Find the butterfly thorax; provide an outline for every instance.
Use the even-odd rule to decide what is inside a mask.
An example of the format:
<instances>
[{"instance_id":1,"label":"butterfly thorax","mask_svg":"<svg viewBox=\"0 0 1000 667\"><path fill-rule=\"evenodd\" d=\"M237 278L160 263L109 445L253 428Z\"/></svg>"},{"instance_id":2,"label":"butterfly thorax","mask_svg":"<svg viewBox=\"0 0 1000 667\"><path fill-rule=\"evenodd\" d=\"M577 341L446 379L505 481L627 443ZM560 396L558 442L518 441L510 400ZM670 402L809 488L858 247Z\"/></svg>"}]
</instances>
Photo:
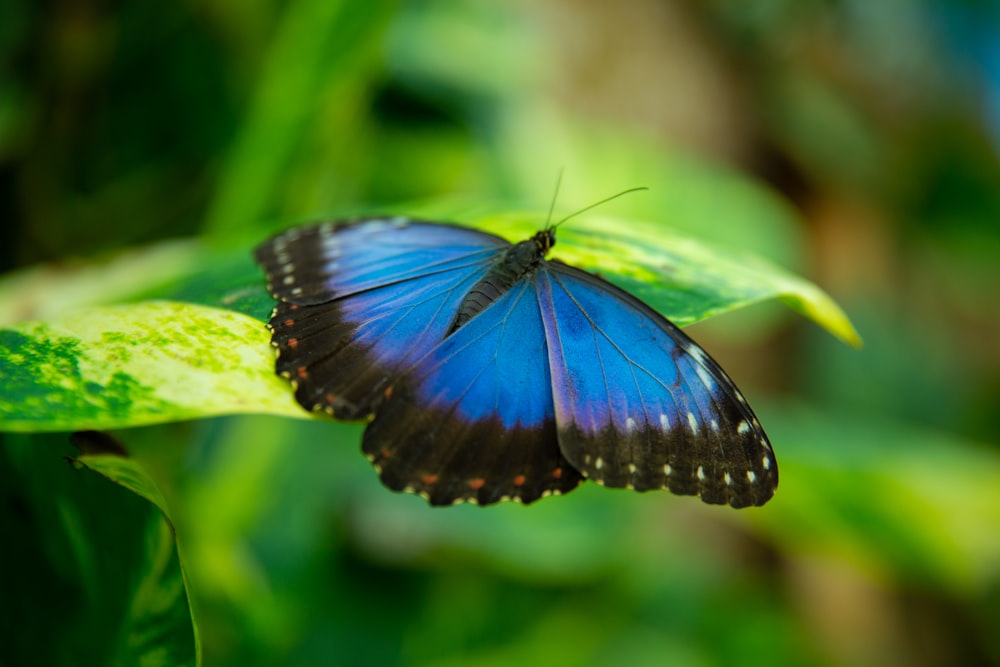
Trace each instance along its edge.
<instances>
[{"instance_id":1,"label":"butterfly thorax","mask_svg":"<svg viewBox=\"0 0 1000 667\"><path fill-rule=\"evenodd\" d=\"M497 300L519 281L534 273L542 264L548 251L555 243L555 236L553 230L543 230L535 234L531 239L512 245L500 256L498 260L485 276L472 287L463 299L448 334L453 333Z\"/></svg>"}]
</instances>

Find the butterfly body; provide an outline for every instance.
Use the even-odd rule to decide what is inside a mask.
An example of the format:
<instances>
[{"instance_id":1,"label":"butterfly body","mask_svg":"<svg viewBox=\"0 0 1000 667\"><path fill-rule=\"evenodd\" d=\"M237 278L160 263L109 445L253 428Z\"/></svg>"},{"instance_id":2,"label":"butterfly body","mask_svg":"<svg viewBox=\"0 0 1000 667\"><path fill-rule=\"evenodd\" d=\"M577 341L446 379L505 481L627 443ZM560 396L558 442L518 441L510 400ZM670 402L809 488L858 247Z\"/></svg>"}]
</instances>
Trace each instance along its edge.
<instances>
[{"instance_id":1,"label":"butterfly body","mask_svg":"<svg viewBox=\"0 0 1000 667\"><path fill-rule=\"evenodd\" d=\"M278 304L270 323L278 353L277 371L291 380L301 405L344 419L371 418L361 446L389 488L421 494L434 505L466 501L486 504L511 499L526 502L571 490L586 478L608 486L645 490L662 488L737 507L764 504L777 485L777 467L770 444L745 399L721 368L695 343L646 304L592 274L545 257L556 241L551 228L517 244L464 227L399 218L373 218L290 230L264 243L256 252Z\"/></svg>"}]
</instances>

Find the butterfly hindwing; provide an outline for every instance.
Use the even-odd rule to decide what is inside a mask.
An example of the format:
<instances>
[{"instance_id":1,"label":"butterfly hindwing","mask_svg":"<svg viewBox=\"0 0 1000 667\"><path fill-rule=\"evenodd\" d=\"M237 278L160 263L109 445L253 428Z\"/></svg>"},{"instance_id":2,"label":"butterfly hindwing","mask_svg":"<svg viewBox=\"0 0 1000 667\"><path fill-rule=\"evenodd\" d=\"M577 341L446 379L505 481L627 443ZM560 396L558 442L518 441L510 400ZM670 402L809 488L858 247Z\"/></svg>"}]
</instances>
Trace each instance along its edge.
<instances>
[{"instance_id":1,"label":"butterfly hindwing","mask_svg":"<svg viewBox=\"0 0 1000 667\"><path fill-rule=\"evenodd\" d=\"M364 435L363 449L379 471L382 482L392 489L418 493L437 505L466 501L484 505L511 498L529 503L545 495L570 491L582 481L580 475L562 456L557 441L550 379L545 352L545 336L535 292L524 280L432 350L394 384L391 395L380 408Z\"/></svg>"},{"instance_id":2,"label":"butterfly hindwing","mask_svg":"<svg viewBox=\"0 0 1000 667\"><path fill-rule=\"evenodd\" d=\"M496 254L508 243L500 238L467 228L398 219L370 219L342 225L329 224L292 229L269 240L258 249L257 258L267 273L269 290L280 301L269 323L273 344L278 350L277 372L293 380L297 400L309 410L323 409L340 418L355 419L370 415L394 377L442 340L466 291L484 276Z\"/></svg>"},{"instance_id":3,"label":"butterfly hindwing","mask_svg":"<svg viewBox=\"0 0 1000 667\"><path fill-rule=\"evenodd\" d=\"M777 466L768 440L744 398L721 368L694 342L664 318L632 296L597 277L561 263L551 261L535 276L546 334L560 447L569 461L588 478L609 486L641 489L667 488L678 494L698 495L708 503L727 503L735 507L764 504L777 486Z\"/></svg>"}]
</instances>

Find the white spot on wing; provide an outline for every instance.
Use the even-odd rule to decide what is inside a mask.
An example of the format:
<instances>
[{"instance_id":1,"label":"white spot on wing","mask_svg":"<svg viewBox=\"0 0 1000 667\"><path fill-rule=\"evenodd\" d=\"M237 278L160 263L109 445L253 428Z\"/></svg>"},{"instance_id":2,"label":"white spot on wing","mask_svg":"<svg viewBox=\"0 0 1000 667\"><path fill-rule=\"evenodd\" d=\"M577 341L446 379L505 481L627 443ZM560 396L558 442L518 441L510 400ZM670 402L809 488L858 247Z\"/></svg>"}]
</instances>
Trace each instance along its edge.
<instances>
[{"instance_id":1,"label":"white spot on wing","mask_svg":"<svg viewBox=\"0 0 1000 667\"><path fill-rule=\"evenodd\" d=\"M595 461L594 466L596 470L601 470L603 467L604 463L602 458L601 457L597 457Z\"/></svg>"},{"instance_id":2,"label":"white spot on wing","mask_svg":"<svg viewBox=\"0 0 1000 667\"><path fill-rule=\"evenodd\" d=\"M762 465L765 470L770 470L771 465L770 458L766 456L762 458Z\"/></svg>"},{"instance_id":3,"label":"white spot on wing","mask_svg":"<svg viewBox=\"0 0 1000 667\"><path fill-rule=\"evenodd\" d=\"M732 478L729 472L727 472L729 471L725 472L723 477L724 481L727 486L732 486L733 482Z\"/></svg>"},{"instance_id":4,"label":"white spot on wing","mask_svg":"<svg viewBox=\"0 0 1000 667\"><path fill-rule=\"evenodd\" d=\"M626 421L626 429L628 432L632 432L637 428L637 424L634 418L630 417Z\"/></svg>"},{"instance_id":5,"label":"white spot on wing","mask_svg":"<svg viewBox=\"0 0 1000 667\"><path fill-rule=\"evenodd\" d=\"M666 432L669 430L669 420L666 414L661 413L659 420L662 430Z\"/></svg>"},{"instance_id":6,"label":"white spot on wing","mask_svg":"<svg viewBox=\"0 0 1000 667\"><path fill-rule=\"evenodd\" d=\"M737 427L737 433L740 435L744 435L750 431L750 427L749 423L745 420L741 420Z\"/></svg>"},{"instance_id":7,"label":"white spot on wing","mask_svg":"<svg viewBox=\"0 0 1000 667\"><path fill-rule=\"evenodd\" d=\"M707 389L712 390L715 388L715 381L706 369L699 364L696 368L696 372L698 376Z\"/></svg>"},{"instance_id":8,"label":"white spot on wing","mask_svg":"<svg viewBox=\"0 0 1000 667\"><path fill-rule=\"evenodd\" d=\"M699 480L703 482L706 479L705 474L703 466L698 466L697 471L697 476Z\"/></svg>"},{"instance_id":9,"label":"white spot on wing","mask_svg":"<svg viewBox=\"0 0 1000 667\"><path fill-rule=\"evenodd\" d=\"M693 433L697 434L698 430L698 423L696 418L693 412L689 411L687 414L688 423L690 428Z\"/></svg>"},{"instance_id":10,"label":"white spot on wing","mask_svg":"<svg viewBox=\"0 0 1000 667\"><path fill-rule=\"evenodd\" d=\"M666 476L670 476L672 473L672 468L669 464L665 464L663 467L664 473Z\"/></svg>"},{"instance_id":11,"label":"white spot on wing","mask_svg":"<svg viewBox=\"0 0 1000 667\"><path fill-rule=\"evenodd\" d=\"M693 343L685 346L685 351L691 356L700 364L702 365L706 363L706 355L700 347Z\"/></svg>"}]
</instances>

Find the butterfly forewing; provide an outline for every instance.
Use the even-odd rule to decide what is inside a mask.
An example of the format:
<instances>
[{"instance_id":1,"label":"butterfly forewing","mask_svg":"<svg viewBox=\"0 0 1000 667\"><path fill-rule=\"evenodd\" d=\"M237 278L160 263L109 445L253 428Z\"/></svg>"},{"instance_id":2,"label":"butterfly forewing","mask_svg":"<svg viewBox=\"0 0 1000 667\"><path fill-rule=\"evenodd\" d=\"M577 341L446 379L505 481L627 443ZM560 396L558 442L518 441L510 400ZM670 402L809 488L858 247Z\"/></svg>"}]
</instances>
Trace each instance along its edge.
<instances>
[{"instance_id":1,"label":"butterfly forewing","mask_svg":"<svg viewBox=\"0 0 1000 667\"><path fill-rule=\"evenodd\" d=\"M323 409L340 418L357 419L371 414L394 377L443 340L463 296L487 271L493 258L508 242L493 236L465 228L395 219L370 219L338 226L328 225L292 229L266 242L257 250L257 258L267 273L270 291L280 301L270 321L273 345L278 349L277 371L293 381L297 400L309 410Z\"/></svg>"},{"instance_id":2,"label":"butterfly forewing","mask_svg":"<svg viewBox=\"0 0 1000 667\"><path fill-rule=\"evenodd\" d=\"M557 262L548 262L536 278L546 335L560 445L566 458L587 477L606 485L644 490L665 487L676 493L698 495L708 503L727 503L735 507L764 504L777 485L777 468L769 442L739 390L713 360L686 335L639 300L594 276Z\"/></svg>"},{"instance_id":3,"label":"butterfly forewing","mask_svg":"<svg viewBox=\"0 0 1000 667\"><path fill-rule=\"evenodd\" d=\"M292 228L273 237L257 248L254 256L267 273L268 289L276 299L301 305L324 303L345 295L446 271L477 267L509 243L499 237L463 227L419 221L399 217L362 219L355 221Z\"/></svg>"},{"instance_id":4,"label":"butterfly forewing","mask_svg":"<svg viewBox=\"0 0 1000 667\"><path fill-rule=\"evenodd\" d=\"M381 406L365 434L362 448L379 470L382 481L392 489L416 492L438 505L466 501L485 505L509 498L529 503L547 494L565 492L580 484L580 475L561 455L556 435L550 379L545 358L545 337L535 292L523 281L437 346L394 384L390 398Z\"/></svg>"}]
</instances>

